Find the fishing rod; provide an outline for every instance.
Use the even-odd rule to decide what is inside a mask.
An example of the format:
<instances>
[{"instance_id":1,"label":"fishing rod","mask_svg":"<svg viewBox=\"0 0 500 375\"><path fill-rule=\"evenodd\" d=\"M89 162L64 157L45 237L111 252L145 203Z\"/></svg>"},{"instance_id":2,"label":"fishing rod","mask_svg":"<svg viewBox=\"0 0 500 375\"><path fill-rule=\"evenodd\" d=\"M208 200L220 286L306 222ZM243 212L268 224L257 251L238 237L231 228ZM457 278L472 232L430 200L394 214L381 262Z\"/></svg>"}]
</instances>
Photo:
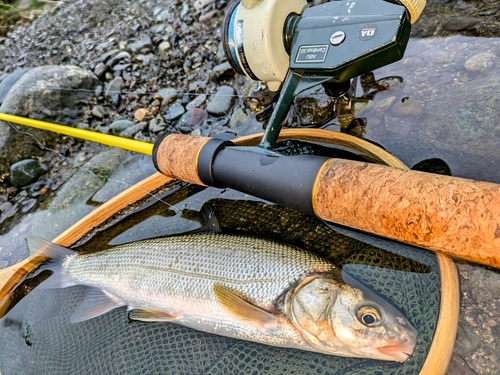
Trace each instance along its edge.
<instances>
[{"instance_id":1,"label":"fishing rod","mask_svg":"<svg viewBox=\"0 0 500 375\"><path fill-rule=\"evenodd\" d=\"M408 170L401 170L387 166L311 155L283 156L273 149L294 96L321 83L329 96L340 97L348 91L353 78L401 59L410 35L411 24L417 20L426 2L421 0L389 1L379 0L335 1L309 8L305 0L282 2L275 0L243 0L228 7L223 27L223 42L227 59L235 70L252 78L264 81L271 90L280 90L280 95L260 143L256 146L238 146L227 140L176 134L160 136L155 145L53 124L1 114L0 119L48 130L152 155L155 167L167 176L199 185L233 189L314 215L324 220L482 264L500 268L500 185L484 182Z\"/></svg>"}]
</instances>

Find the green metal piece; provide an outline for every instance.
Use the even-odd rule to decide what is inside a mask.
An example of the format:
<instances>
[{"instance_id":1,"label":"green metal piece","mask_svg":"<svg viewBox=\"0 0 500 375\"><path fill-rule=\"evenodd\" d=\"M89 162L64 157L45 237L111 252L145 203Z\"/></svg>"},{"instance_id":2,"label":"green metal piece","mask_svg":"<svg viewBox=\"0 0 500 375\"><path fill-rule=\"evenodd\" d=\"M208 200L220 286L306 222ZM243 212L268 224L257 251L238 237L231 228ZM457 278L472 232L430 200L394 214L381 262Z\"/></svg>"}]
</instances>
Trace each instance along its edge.
<instances>
[{"instance_id":1,"label":"green metal piece","mask_svg":"<svg viewBox=\"0 0 500 375\"><path fill-rule=\"evenodd\" d=\"M303 76L299 74L299 72L289 70L282 87L280 95L270 119L262 139L258 146L259 147L270 151L274 149L274 146L282 127L284 121L295 96L301 92L324 82L328 81L332 77L326 76Z\"/></svg>"},{"instance_id":2,"label":"green metal piece","mask_svg":"<svg viewBox=\"0 0 500 375\"><path fill-rule=\"evenodd\" d=\"M259 145L261 149L272 151L293 99L300 92L322 83L339 84L338 88L344 87L352 78L402 59L410 34L411 27L409 14L404 6L381 0L348 0L346 1L335 1L305 9L301 16L292 15L286 20L283 32L284 45L290 56L290 64L289 71L282 86L280 95L263 137Z\"/></svg>"}]
</instances>

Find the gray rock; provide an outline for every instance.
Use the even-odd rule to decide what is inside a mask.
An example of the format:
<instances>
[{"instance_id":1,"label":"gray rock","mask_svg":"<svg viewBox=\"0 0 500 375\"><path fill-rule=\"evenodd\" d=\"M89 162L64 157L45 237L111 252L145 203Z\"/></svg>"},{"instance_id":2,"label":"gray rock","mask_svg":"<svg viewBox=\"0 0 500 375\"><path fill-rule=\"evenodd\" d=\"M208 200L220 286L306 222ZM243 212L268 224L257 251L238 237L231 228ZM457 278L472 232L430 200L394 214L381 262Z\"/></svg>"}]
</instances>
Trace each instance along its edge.
<instances>
[{"instance_id":1,"label":"gray rock","mask_svg":"<svg viewBox=\"0 0 500 375\"><path fill-rule=\"evenodd\" d=\"M145 129L147 125L147 122L141 122L129 127L121 132L119 135L122 137L127 138L133 138L136 134L137 133Z\"/></svg>"},{"instance_id":2,"label":"gray rock","mask_svg":"<svg viewBox=\"0 0 500 375\"><path fill-rule=\"evenodd\" d=\"M74 66L42 66L31 69L22 76L11 89L0 107L0 112L72 126L76 126L81 120L87 102L100 81L93 73ZM11 131L8 124L0 122L0 175L7 175L8 166L20 160L41 156L42 152L39 148L35 146L32 138ZM54 133L30 128L29 132L38 138L49 148L53 148L61 136Z\"/></svg>"},{"instance_id":3,"label":"gray rock","mask_svg":"<svg viewBox=\"0 0 500 375\"><path fill-rule=\"evenodd\" d=\"M457 17L450 19L443 24L443 28L449 31L459 31L468 29L472 27L477 24L479 20L475 18L469 17Z\"/></svg>"},{"instance_id":4,"label":"gray rock","mask_svg":"<svg viewBox=\"0 0 500 375\"><path fill-rule=\"evenodd\" d=\"M220 64L215 67L210 71L209 76L212 81L217 81L230 75L232 76L235 73L229 62L225 62L221 64Z\"/></svg>"},{"instance_id":5,"label":"gray rock","mask_svg":"<svg viewBox=\"0 0 500 375\"><path fill-rule=\"evenodd\" d=\"M109 127L111 130L113 134L118 135L125 130L135 125L136 124L132 121L123 119L124 120L118 120L112 123Z\"/></svg>"},{"instance_id":6,"label":"gray rock","mask_svg":"<svg viewBox=\"0 0 500 375\"><path fill-rule=\"evenodd\" d=\"M171 14L169 9L165 9L156 15L156 20L159 22L165 21L171 17Z\"/></svg>"},{"instance_id":7,"label":"gray rock","mask_svg":"<svg viewBox=\"0 0 500 375\"><path fill-rule=\"evenodd\" d=\"M105 112L103 107L99 105L97 105L93 107L91 112L93 116L97 117L101 119L104 118L104 112Z\"/></svg>"},{"instance_id":8,"label":"gray rock","mask_svg":"<svg viewBox=\"0 0 500 375\"><path fill-rule=\"evenodd\" d=\"M458 325L457 339L454 348L454 352L464 358L470 355L477 349L481 346L482 339L474 332L474 328L467 323L463 324L462 323Z\"/></svg>"},{"instance_id":9,"label":"gray rock","mask_svg":"<svg viewBox=\"0 0 500 375\"><path fill-rule=\"evenodd\" d=\"M189 110L193 108L198 108L205 103L207 97L205 94L201 94L197 96L194 99L186 105L186 109Z\"/></svg>"},{"instance_id":10,"label":"gray rock","mask_svg":"<svg viewBox=\"0 0 500 375\"><path fill-rule=\"evenodd\" d=\"M26 159L13 164L10 168L10 180L12 185L18 187L26 186L38 180L38 178L45 169L41 165L37 159Z\"/></svg>"},{"instance_id":11,"label":"gray rock","mask_svg":"<svg viewBox=\"0 0 500 375\"><path fill-rule=\"evenodd\" d=\"M157 116L150 121L149 126L149 130L154 133L157 133L163 131L166 127L166 125L162 117L161 116Z\"/></svg>"},{"instance_id":12,"label":"gray rock","mask_svg":"<svg viewBox=\"0 0 500 375\"><path fill-rule=\"evenodd\" d=\"M239 109L235 110L230 119L229 124L229 128L233 131L237 133L238 133L244 129L248 126L249 116L250 115L246 112L248 111L244 109Z\"/></svg>"},{"instance_id":13,"label":"gray rock","mask_svg":"<svg viewBox=\"0 0 500 375\"><path fill-rule=\"evenodd\" d=\"M112 68L119 62L122 60L129 61L130 61L130 57L131 57L129 53L125 51L122 51L108 61L106 64L107 65Z\"/></svg>"},{"instance_id":14,"label":"gray rock","mask_svg":"<svg viewBox=\"0 0 500 375\"><path fill-rule=\"evenodd\" d=\"M219 116L227 114L230 110L233 104L235 97L235 91L232 87L228 86L221 86L215 95L213 96L208 105L207 108L208 113L213 114L211 115Z\"/></svg>"},{"instance_id":15,"label":"gray rock","mask_svg":"<svg viewBox=\"0 0 500 375\"><path fill-rule=\"evenodd\" d=\"M107 63L110 59L120 53L120 50L118 49L114 49L112 50L107 52L100 56L96 61L99 62Z\"/></svg>"},{"instance_id":16,"label":"gray rock","mask_svg":"<svg viewBox=\"0 0 500 375\"><path fill-rule=\"evenodd\" d=\"M179 119L185 112L185 108L178 102L174 102L169 108L165 116L165 120L169 121L173 121Z\"/></svg>"},{"instance_id":17,"label":"gray rock","mask_svg":"<svg viewBox=\"0 0 500 375\"><path fill-rule=\"evenodd\" d=\"M105 92L105 98L110 101L115 93L120 93L122 88L124 84L124 80L120 77L115 77L109 84Z\"/></svg>"},{"instance_id":18,"label":"gray rock","mask_svg":"<svg viewBox=\"0 0 500 375\"><path fill-rule=\"evenodd\" d=\"M8 75L4 78L0 84L0 104L3 102L9 91L14 84L31 68L22 68L24 69L19 69Z\"/></svg>"},{"instance_id":19,"label":"gray rock","mask_svg":"<svg viewBox=\"0 0 500 375\"><path fill-rule=\"evenodd\" d=\"M168 104L169 104L178 98L178 90L174 88L164 88L160 90L159 90L157 94L161 96L162 100L161 106L163 107Z\"/></svg>"},{"instance_id":20,"label":"gray rock","mask_svg":"<svg viewBox=\"0 0 500 375\"><path fill-rule=\"evenodd\" d=\"M465 61L464 66L468 71L475 72L486 72L490 71L495 68L498 64L498 57L494 53L490 51L486 51L472 56Z\"/></svg>"},{"instance_id":21,"label":"gray rock","mask_svg":"<svg viewBox=\"0 0 500 375\"><path fill-rule=\"evenodd\" d=\"M104 63L102 62L98 64L94 70L94 72L96 75L96 76L100 78L104 76L108 69L109 67Z\"/></svg>"},{"instance_id":22,"label":"gray rock","mask_svg":"<svg viewBox=\"0 0 500 375\"><path fill-rule=\"evenodd\" d=\"M149 52L152 48L152 42L150 37L146 35L139 40L139 41L132 43L128 45L129 50L133 53L144 52L148 51Z\"/></svg>"}]
</instances>

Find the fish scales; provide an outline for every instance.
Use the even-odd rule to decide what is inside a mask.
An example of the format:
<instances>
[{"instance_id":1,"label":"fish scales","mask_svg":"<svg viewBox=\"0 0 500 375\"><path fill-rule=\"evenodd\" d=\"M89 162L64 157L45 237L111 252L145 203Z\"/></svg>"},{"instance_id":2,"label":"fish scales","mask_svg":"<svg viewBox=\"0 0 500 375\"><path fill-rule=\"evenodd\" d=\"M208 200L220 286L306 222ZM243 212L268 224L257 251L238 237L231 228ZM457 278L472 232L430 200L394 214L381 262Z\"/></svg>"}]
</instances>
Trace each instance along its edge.
<instances>
[{"instance_id":1,"label":"fish scales","mask_svg":"<svg viewBox=\"0 0 500 375\"><path fill-rule=\"evenodd\" d=\"M328 272L336 269L332 264L312 254L282 243L248 236L240 236L220 234L200 234L161 239L147 240L119 246L106 251L68 257L63 266L63 278L68 283L102 287L112 285L118 292L126 282L132 287L138 282L153 293L169 293L187 297L208 299L207 293L215 282L235 289L258 303L269 305L290 285L309 272Z\"/></svg>"},{"instance_id":2,"label":"fish scales","mask_svg":"<svg viewBox=\"0 0 500 375\"><path fill-rule=\"evenodd\" d=\"M337 268L327 261L295 247L278 242L244 235L229 235L217 233L209 233L148 240L122 245L105 251L67 257L63 263L62 272L64 283L68 285L80 284L103 289L134 309L151 308L168 311L178 317L175 321L190 327L211 332L255 340L262 332L253 325L242 326L242 322L226 312L215 299L213 289L214 284L225 286L264 308L271 309L281 295L310 272L332 272ZM304 348L305 344L291 325L272 335L268 335L260 341L275 345L285 345Z\"/></svg>"}]
</instances>

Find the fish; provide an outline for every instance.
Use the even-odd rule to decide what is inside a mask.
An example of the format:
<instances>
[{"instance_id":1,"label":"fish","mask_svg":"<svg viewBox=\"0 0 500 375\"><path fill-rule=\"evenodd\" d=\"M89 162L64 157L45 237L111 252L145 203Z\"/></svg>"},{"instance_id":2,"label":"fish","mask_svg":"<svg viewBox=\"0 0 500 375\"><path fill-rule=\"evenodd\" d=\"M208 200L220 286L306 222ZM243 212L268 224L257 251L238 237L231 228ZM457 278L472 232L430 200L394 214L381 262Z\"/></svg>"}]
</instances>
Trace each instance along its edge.
<instances>
[{"instance_id":1,"label":"fish","mask_svg":"<svg viewBox=\"0 0 500 375\"><path fill-rule=\"evenodd\" d=\"M171 322L209 333L285 348L291 348L331 355L403 362L411 356L417 341L417 331L404 315L390 303L350 276L327 259L287 243L245 234L222 234L214 216L209 212L207 230L172 236L148 239L115 246L105 250L80 254L72 250L37 237L27 237L27 245L34 253L33 268L20 267L20 281L43 273L43 280L36 288L46 289L85 286L85 295L70 317L70 323L77 324L97 317L117 308L127 307L129 321L150 322ZM7 310L1 306L8 300L5 291L11 289L0 286L0 316Z\"/></svg>"}]
</instances>

